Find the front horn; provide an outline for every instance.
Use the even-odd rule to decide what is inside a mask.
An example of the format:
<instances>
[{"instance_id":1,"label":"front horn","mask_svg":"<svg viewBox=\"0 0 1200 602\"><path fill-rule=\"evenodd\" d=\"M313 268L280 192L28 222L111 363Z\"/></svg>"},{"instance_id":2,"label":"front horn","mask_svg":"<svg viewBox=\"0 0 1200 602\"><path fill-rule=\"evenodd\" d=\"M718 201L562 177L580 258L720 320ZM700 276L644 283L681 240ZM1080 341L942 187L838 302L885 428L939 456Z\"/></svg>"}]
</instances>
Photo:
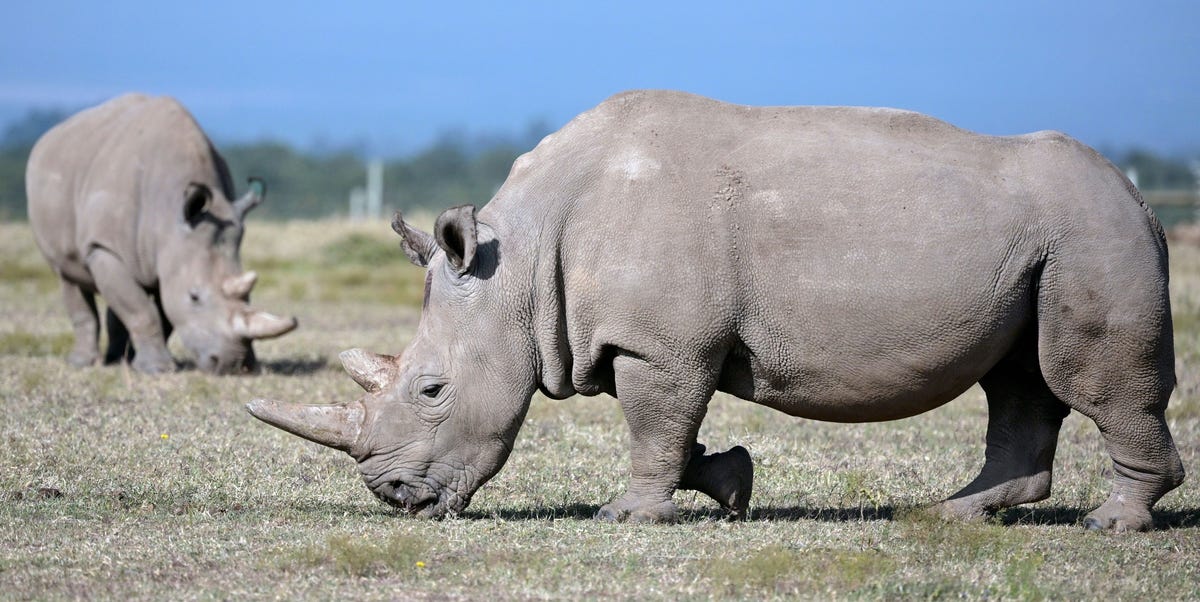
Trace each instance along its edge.
<instances>
[{"instance_id":1,"label":"front horn","mask_svg":"<svg viewBox=\"0 0 1200 602\"><path fill-rule=\"evenodd\" d=\"M264 339L277 337L287 333L297 327L298 322L295 317L285 318L262 311L251 309L245 312L236 312L233 319L233 330L235 334L243 338L252 339Z\"/></svg>"},{"instance_id":2,"label":"front horn","mask_svg":"<svg viewBox=\"0 0 1200 602\"><path fill-rule=\"evenodd\" d=\"M264 399L255 399L246 405L247 410L256 418L280 429L320 444L349 453L359 438L365 413L361 403L314 405L294 404Z\"/></svg>"}]
</instances>

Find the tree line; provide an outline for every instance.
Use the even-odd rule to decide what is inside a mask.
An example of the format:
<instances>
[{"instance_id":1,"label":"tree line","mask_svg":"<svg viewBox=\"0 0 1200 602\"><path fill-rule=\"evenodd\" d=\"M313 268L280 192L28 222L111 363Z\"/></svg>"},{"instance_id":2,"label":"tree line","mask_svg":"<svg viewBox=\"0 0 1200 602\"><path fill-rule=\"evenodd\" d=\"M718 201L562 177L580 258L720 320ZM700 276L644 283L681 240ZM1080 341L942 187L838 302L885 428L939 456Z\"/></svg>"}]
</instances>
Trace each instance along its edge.
<instances>
[{"instance_id":1,"label":"tree line","mask_svg":"<svg viewBox=\"0 0 1200 602\"><path fill-rule=\"evenodd\" d=\"M520 134L471 136L461 131L446 131L427 147L408 156L384 161L383 206L393 209L410 210L419 208L435 210L465 203L484 204L506 178L514 159L537 144L551 130L544 122L533 121ZM239 194L248 176L260 177L268 184L268 201L255 211L255 217L273 219L313 218L347 214L350 190L365 185L367 168L364 154L355 150L303 151L283 142L266 140L252 143L215 144L228 164ZM8 125L0 136L0 220L20 220L26 217L24 174L29 152L39 136L70 114L59 110L34 110Z\"/></svg>"},{"instance_id":2,"label":"tree line","mask_svg":"<svg viewBox=\"0 0 1200 602\"><path fill-rule=\"evenodd\" d=\"M383 205L406 212L417 208L435 210L466 203L481 205L488 201L506 177L514 159L531 148L550 131L546 124L534 121L521 135L470 137L461 132L446 132L421 152L385 161ZM299 150L283 142L265 141L252 143L217 145L228 163L239 190L248 175L262 177L268 184L270 201L256 211L256 216L272 219L313 218L347 214L349 191L366 183L366 165L362 153L351 150L317 152ZM56 110L33 110L8 125L0 138L0 220L24 219L26 215L24 172L28 154L38 137L69 114ZM1144 190L1196 190L1196 175L1186 161L1165 157L1136 148L1119 154L1105 152L1122 170L1136 170L1139 187Z\"/></svg>"}]
</instances>

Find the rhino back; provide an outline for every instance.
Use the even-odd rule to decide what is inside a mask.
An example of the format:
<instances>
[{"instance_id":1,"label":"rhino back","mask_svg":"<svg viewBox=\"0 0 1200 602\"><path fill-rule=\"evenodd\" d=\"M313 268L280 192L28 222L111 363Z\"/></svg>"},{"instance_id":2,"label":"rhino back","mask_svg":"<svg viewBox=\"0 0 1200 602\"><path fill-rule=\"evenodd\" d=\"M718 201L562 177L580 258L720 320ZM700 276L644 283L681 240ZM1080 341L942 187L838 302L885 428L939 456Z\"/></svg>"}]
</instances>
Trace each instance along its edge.
<instances>
[{"instance_id":1,"label":"rhino back","mask_svg":"<svg viewBox=\"0 0 1200 602\"><path fill-rule=\"evenodd\" d=\"M999 138L977 135L915 113L885 109L822 107L744 107L671 92L637 92L616 96L554 134L521 159L485 214L524 221L522 228L539 232L539 265L557 265L561 290L564 365L577 391L613 390L607 366L615 350L637 354L686 380L718 375L720 388L801 416L851 421L870 405L873 417L902 417L948 401L982 376L1011 347L1032 318L1034 282L1050 248L1093 253L1100 241L1133 231L1155 244L1145 210L1114 188L1124 186L1102 159L1059 134Z\"/></svg>"},{"instance_id":2,"label":"rhino back","mask_svg":"<svg viewBox=\"0 0 1200 602\"><path fill-rule=\"evenodd\" d=\"M34 146L26 173L30 220L39 246L50 262L69 277L86 285L92 284L83 263L91 247L104 247L120 257L132 270L141 283L150 287L157 279L157 254L164 241L175 234L182 211L183 191L189 182L205 183L228 198L233 188L226 166L190 114L176 100L127 94L77 114L48 131Z\"/></svg>"}]
</instances>

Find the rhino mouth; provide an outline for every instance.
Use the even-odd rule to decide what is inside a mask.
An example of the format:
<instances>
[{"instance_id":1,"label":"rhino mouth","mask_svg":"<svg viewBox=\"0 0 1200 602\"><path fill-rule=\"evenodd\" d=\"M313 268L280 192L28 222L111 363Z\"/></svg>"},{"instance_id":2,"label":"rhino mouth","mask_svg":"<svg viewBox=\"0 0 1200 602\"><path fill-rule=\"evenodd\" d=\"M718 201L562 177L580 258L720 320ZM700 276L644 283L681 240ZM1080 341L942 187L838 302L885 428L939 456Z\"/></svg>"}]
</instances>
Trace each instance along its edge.
<instances>
[{"instance_id":1,"label":"rhino mouth","mask_svg":"<svg viewBox=\"0 0 1200 602\"><path fill-rule=\"evenodd\" d=\"M425 483L411 484L399 481L383 484L373 490L374 495L393 507L401 509L411 515L427 518L435 518L460 510L451 501L458 496L452 496L448 498L441 493L445 490L436 490Z\"/></svg>"},{"instance_id":2,"label":"rhino mouth","mask_svg":"<svg viewBox=\"0 0 1200 602\"><path fill-rule=\"evenodd\" d=\"M470 468L461 466L450 467L444 462L432 462L428 465L393 466L388 470L377 472L360 462L360 470L369 491L380 500L411 515L423 518L440 518L447 515L456 516L468 506L475 488L469 486ZM381 460L382 456L373 456L367 463ZM448 470L436 470L435 467Z\"/></svg>"}]
</instances>

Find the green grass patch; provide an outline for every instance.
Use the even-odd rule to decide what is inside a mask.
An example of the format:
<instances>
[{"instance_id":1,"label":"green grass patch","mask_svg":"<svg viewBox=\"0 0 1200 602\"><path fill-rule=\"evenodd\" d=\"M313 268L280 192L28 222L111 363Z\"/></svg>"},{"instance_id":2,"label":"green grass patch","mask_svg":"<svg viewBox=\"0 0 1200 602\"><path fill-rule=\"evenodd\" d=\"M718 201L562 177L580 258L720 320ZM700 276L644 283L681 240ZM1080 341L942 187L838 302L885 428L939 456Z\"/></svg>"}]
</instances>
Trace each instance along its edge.
<instances>
[{"instance_id":1,"label":"green grass patch","mask_svg":"<svg viewBox=\"0 0 1200 602\"><path fill-rule=\"evenodd\" d=\"M0 354L7 355L40 356L50 356L65 355L71 348L74 342L73 334L67 333L36 334L21 330L12 332L0 333Z\"/></svg>"},{"instance_id":2,"label":"green grass patch","mask_svg":"<svg viewBox=\"0 0 1200 602\"><path fill-rule=\"evenodd\" d=\"M708 572L715 583L729 594L741 598L768 595L784 595L817 596L845 594L880 583L896 570L896 561L877 550L845 550L821 548L797 549L776 545L757 550L747 557L734 562L720 561L710 562Z\"/></svg>"},{"instance_id":3,"label":"green grass patch","mask_svg":"<svg viewBox=\"0 0 1200 602\"><path fill-rule=\"evenodd\" d=\"M329 535L323 542L281 554L280 568L302 570L315 567L327 569L345 576L372 577L409 574L426 568L428 549L425 543L410 536L396 535L387 535L376 538L371 538L346 534Z\"/></svg>"},{"instance_id":4,"label":"green grass patch","mask_svg":"<svg viewBox=\"0 0 1200 602\"><path fill-rule=\"evenodd\" d=\"M925 508L912 508L898 511L895 519L900 526L902 536L932 549L946 550L958 557L975 558L992 554L1009 555L1026 541L1018 530L1008 528L994 520L962 521L944 519Z\"/></svg>"},{"instance_id":5,"label":"green grass patch","mask_svg":"<svg viewBox=\"0 0 1200 602\"><path fill-rule=\"evenodd\" d=\"M322 248L320 254L322 263L332 266L354 264L366 266L380 266L395 262L398 259L403 259L397 240L386 243L373 236L355 232L336 240Z\"/></svg>"},{"instance_id":6,"label":"green grass patch","mask_svg":"<svg viewBox=\"0 0 1200 602\"><path fill-rule=\"evenodd\" d=\"M6 282L29 281L43 281L52 282L57 280L57 276L47 263L39 257L32 257L26 255L14 257L0 257L0 279Z\"/></svg>"},{"instance_id":7,"label":"green grass patch","mask_svg":"<svg viewBox=\"0 0 1200 602\"><path fill-rule=\"evenodd\" d=\"M880 507L888 501L887 493L876 484L877 476L866 471L858 470L851 470L836 474L841 485L840 492L843 503L863 509L870 508L877 511Z\"/></svg>"},{"instance_id":8,"label":"green grass patch","mask_svg":"<svg viewBox=\"0 0 1200 602\"><path fill-rule=\"evenodd\" d=\"M423 297L424 271L410 264L395 243L385 242L376 236L355 232L351 232L333 240L310 254L293 258L268 258L256 260L253 267L262 274L257 290L296 301L314 300L329 303L345 302L378 303L406 307L419 307Z\"/></svg>"}]
</instances>

